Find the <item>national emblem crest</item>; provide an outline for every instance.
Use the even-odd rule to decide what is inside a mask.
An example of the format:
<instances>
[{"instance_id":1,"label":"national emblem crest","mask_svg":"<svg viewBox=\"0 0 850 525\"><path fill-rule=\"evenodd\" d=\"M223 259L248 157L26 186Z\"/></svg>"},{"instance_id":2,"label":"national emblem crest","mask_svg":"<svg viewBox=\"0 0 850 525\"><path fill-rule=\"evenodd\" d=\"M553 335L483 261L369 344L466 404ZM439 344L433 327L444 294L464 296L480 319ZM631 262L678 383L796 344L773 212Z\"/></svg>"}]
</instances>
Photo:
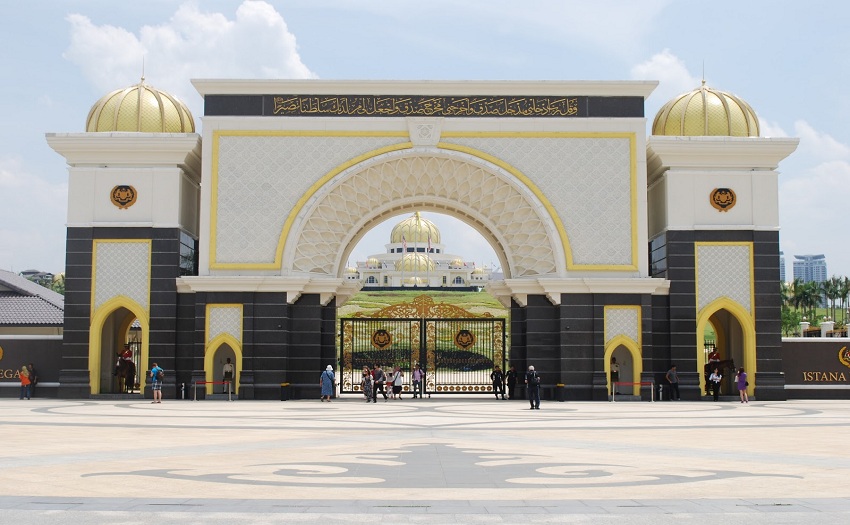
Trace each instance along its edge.
<instances>
[{"instance_id":1,"label":"national emblem crest","mask_svg":"<svg viewBox=\"0 0 850 525\"><path fill-rule=\"evenodd\" d=\"M120 209L126 209L133 205L136 201L137 193L134 187L127 185L118 185L113 188L111 192L111 202Z\"/></svg>"},{"instance_id":2,"label":"national emblem crest","mask_svg":"<svg viewBox=\"0 0 850 525\"><path fill-rule=\"evenodd\" d=\"M724 212L735 206L736 202L736 196L734 191L729 188L715 188L710 195L710 199L711 205L719 211Z\"/></svg>"},{"instance_id":3,"label":"national emblem crest","mask_svg":"<svg viewBox=\"0 0 850 525\"><path fill-rule=\"evenodd\" d=\"M838 353L838 358L841 363L846 367L850 368L850 350L848 350L847 346L842 346Z\"/></svg>"},{"instance_id":4,"label":"national emblem crest","mask_svg":"<svg viewBox=\"0 0 850 525\"><path fill-rule=\"evenodd\" d=\"M455 334L454 341L455 345L462 350L466 350L475 344L475 337L473 333L466 329L461 329Z\"/></svg>"},{"instance_id":5,"label":"national emblem crest","mask_svg":"<svg viewBox=\"0 0 850 525\"><path fill-rule=\"evenodd\" d=\"M379 329L372 333L371 342L372 346L379 350L382 350L388 347L392 344L392 336L387 330L383 329Z\"/></svg>"}]
</instances>

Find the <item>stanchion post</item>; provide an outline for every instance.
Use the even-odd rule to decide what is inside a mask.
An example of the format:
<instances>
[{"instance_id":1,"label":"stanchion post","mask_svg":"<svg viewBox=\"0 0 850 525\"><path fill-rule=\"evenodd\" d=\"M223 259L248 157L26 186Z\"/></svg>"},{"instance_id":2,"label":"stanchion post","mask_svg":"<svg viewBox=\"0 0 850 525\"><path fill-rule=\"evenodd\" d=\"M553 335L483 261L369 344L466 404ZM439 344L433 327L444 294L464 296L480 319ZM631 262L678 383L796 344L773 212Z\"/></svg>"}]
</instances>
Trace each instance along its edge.
<instances>
[{"instance_id":1,"label":"stanchion post","mask_svg":"<svg viewBox=\"0 0 850 525\"><path fill-rule=\"evenodd\" d=\"M193 390L194 396L193 401L197 401L197 381L194 381L193 384Z\"/></svg>"},{"instance_id":2,"label":"stanchion post","mask_svg":"<svg viewBox=\"0 0 850 525\"><path fill-rule=\"evenodd\" d=\"M228 392L228 401L232 401L232 394L231 383L228 379L226 382L226 384Z\"/></svg>"}]
</instances>

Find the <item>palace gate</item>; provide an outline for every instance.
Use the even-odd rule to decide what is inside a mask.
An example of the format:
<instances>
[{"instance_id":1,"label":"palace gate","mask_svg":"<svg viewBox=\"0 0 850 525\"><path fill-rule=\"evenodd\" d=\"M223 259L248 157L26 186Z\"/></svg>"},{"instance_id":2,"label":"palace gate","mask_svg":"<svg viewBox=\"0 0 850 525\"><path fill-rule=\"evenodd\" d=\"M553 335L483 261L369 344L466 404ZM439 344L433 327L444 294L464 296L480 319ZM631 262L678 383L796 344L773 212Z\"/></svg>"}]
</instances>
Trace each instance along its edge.
<instances>
[{"instance_id":1,"label":"palace gate","mask_svg":"<svg viewBox=\"0 0 850 525\"><path fill-rule=\"evenodd\" d=\"M427 296L419 296L411 303L393 305L367 317L344 318L340 319L342 393L355 393L361 391L360 381L363 367L379 364L389 374L396 365L404 372L404 392L412 389L412 371L418 362L425 371L424 391L428 393L492 393L490 374L495 366L505 369L506 319L486 316L481 317L455 306L435 303Z\"/></svg>"}]
</instances>

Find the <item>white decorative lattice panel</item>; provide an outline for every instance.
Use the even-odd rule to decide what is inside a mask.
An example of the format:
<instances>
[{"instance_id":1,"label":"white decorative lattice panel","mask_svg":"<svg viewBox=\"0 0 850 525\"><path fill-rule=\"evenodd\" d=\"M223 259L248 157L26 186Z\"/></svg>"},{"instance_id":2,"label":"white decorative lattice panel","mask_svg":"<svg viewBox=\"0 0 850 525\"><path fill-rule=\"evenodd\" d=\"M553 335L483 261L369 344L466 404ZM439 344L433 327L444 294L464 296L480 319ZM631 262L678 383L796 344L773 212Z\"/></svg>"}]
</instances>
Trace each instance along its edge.
<instances>
[{"instance_id":1,"label":"white decorative lattice panel","mask_svg":"<svg viewBox=\"0 0 850 525\"><path fill-rule=\"evenodd\" d=\"M738 303L752 314L752 307L751 256L751 246L738 244L720 245L716 244L708 245L701 245L696 246L698 311L719 298L726 297Z\"/></svg>"},{"instance_id":2,"label":"white decorative lattice panel","mask_svg":"<svg viewBox=\"0 0 850 525\"><path fill-rule=\"evenodd\" d=\"M439 156L398 155L388 160L346 173L326 185L316 197L316 204L305 212L302 229L296 239L292 268L297 271L334 275L337 263L336 259L354 225L390 204L418 199L455 206L477 217L503 239L513 277L553 274L557 269L553 239L558 239L555 226L538 200L528 191L523 193L517 180L466 161L467 156L447 151Z\"/></svg>"},{"instance_id":3,"label":"white decorative lattice panel","mask_svg":"<svg viewBox=\"0 0 850 525\"><path fill-rule=\"evenodd\" d=\"M218 212L214 218L216 239L215 263L273 263L283 226L293 207L312 185L334 168L353 158L370 151L406 141L403 137L379 137L223 135L219 137L217 187L214 192Z\"/></svg>"},{"instance_id":4,"label":"white decorative lattice panel","mask_svg":"<svg viewBox=\"0 0 850 525\"><path fill-rule=\"evenodd\" d=\"M151 245L149 241L133 241L112 242L94 241L95 256L94 267L95 281L93 285L94 292L93 307L95 311L107 301L118 296L125 296L137 303L146 311L149 305Z\"/></svg>"},{"instance_id":5,"label":"white decorative lattice panel","mask_svg":"<svg viewBox=\"0 0 850 525\"><path fill-rule=\"evenodd\" d=\"M224 334L232 336L237 341L241 344L242 340L243 313L241 307L230 305L226 306L208 305L208 323L209 329L206 342L208 343L218 336Z\"/></svg>"},{"instance_id":6,"label":"white decorative lattice panel","mask_svg":"<svg viewBox=\"0 0 850 525\"><path fill-rule=\"evenodd\" d=\"M486 137L482 138L449 137L444 134L442 141L470 147L482 151L502 160L517 168L539 188L556 210L568 235L574 265L634 265L632 246L633 227L632 220L632 192L630 142L629 138L581 138L577 137L537 138Z\"/></svg>"},{"instance_id":7,"label":"white decorative lattice panel","mask_svg":"<svg viewBox=\"0 0 850 525\"><path fill-rule=\"evenodd\" d=\"M640 340L640 318L638 309L630 307L627 308L605 307L605 343L606 345L613 339L619 336L624 336L632 340L636 343Z\"/></svg>"}]
</instances>

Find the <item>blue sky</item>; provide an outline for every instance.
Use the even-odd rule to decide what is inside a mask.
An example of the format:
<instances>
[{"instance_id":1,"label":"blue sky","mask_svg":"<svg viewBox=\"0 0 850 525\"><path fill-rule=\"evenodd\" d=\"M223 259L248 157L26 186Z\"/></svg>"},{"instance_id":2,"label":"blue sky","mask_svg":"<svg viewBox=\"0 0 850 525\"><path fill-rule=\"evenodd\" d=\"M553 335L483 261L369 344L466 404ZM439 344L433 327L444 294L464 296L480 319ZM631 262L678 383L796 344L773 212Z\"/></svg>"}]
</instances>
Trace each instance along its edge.
<instances>
[{"instance_id":1,"label":"blue sky","mask_svg":"<svg viewBox=\"0 0 850 525\"><path fill-rule=\"evenodd\" d=\"M63 272L67 183L65 160L46 145L44 132L83 132L87 111L104 93L138 83L144 57L146 82L183 98L198 119L203 105L189 78L454 79L585 80L654 79L661 83L646 105L649 121L670 97L697 87L703 75L710 87L732 92L750 103L761 119L763 136L800 137L798 152L780 165L780 242L791 270L792 254L824 253L830 274L850 276L850 223L845 218L850 190L850 71L849 2L733 1L505 1L310 0L280 1L221 0L120 2L112 0L43 0L9 3L0 22L2 68L0 146L0 268L17 271L33 268L54 272ZM427 215L440 225L448 251L480 264L497 260L489 247L475 233L439 216ZM388 226L375 228L354 251L352 261L382 250L394 218Z\"/></svg>"}]
</instances>

